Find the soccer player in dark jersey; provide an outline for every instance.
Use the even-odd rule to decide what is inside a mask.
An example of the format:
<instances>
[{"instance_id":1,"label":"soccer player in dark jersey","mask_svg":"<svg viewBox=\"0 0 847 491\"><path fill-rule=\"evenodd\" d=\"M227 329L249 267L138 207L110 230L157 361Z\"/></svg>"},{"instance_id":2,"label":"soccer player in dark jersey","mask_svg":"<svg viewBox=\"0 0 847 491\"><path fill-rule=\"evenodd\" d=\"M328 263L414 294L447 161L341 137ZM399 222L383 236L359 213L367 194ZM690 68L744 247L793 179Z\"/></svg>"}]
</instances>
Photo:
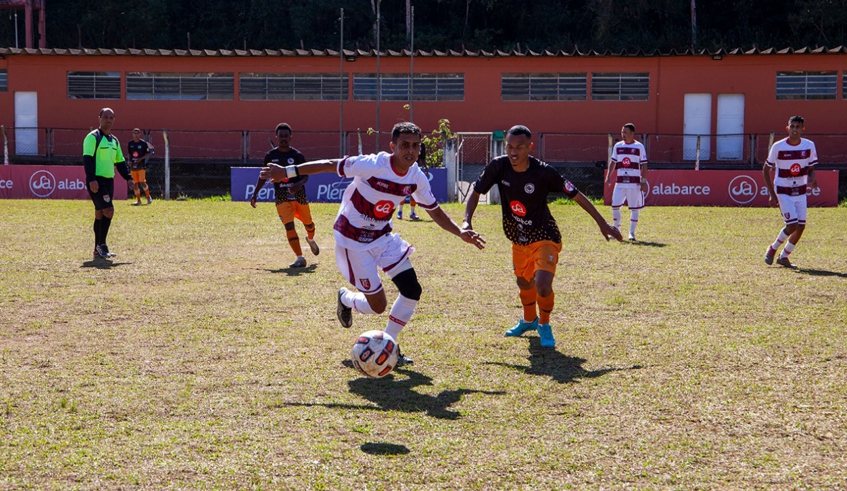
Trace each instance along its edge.
<instances>
[{"instance_id":1,"label":"soccer player in dark jersey","mask_svg":"<svg viewBox=\"0 0 847 491\"><path fill-rule=\"evenodd\" d=\"M548 207L548 194L552 192L562 192L588 212L597 223L605 239L613 238L622 241L620 232L604 221L603 217L588 199L552 167L528 155L533 148L532 135L527 126L515 125L506 134L506 155L495 158L486 166L476 182L466 205L463 229L472 229L472 219L481 195L489 191L494 185L498 186L502 204L502 222L506 237L512 241L512 255L515 275L524 312L523 317L515 326L506 332L506 336L519 336L528 331L538 330L541 347L555 348L555 341L549 321L554 305L553 281L562 245L560 230Z\"/></svg>"},{"instance_id":2,"label":"soccer player in dark jersey","mask_svg":"<svg viewBox=\"0 0 847 491\"><path fill-rule=\"evenodd\" d=\"M294 219L298 219L304 224L307 234L306 240L313 254L318 255L320 251L319 247L315 240L315 226L311 217L309 204L304 187L308 179L308 175L303 175L273 183L275 195L275 201L278 214L284 226L289 243L296 256L295 261L289 267L296 268L306 267L306 261L303 255L299 238L295 228ZM297 165L306 162L304 155L290 145L292 134L291 126L286 123L279 123L275 129L278 145L267 153L264 159L265 164L274 163L282 166ZM259 176L250 204L256 209L256 201L259 192L268 180Z\"/></svg>"},{"instance_id":3,"label":"soccer player in dark jersey","mask_svg":"<svg viewBox=\"0 0 847 491\"><path fill-rule=\"evenodd\" d=\"M89 194L95 206L95 219L93 228L95 237L95 245L93 255L94 259L102 258L109 259L115 256L108 248L106 241L114 213L113 199L114 195L114 180L115 168L132 186L132 178L121 149L120 142L111 132L115 117L114 111L110 108L102 108L99 114L99 124L98 129L91 131L85 138L83 144L83 164Z\"/></svg>"},{"instance_id":4,"label":"soccer player in dark jersey","mask_svg":"<svg viewBox=\"0 0 847 491\"><path fill-rule=\"evenodd\" d=\"M133 138L127 145L130 162L130 169L134 184L134 193L137 200L132 204L135 206L141 205L141 200L140 193L142 189L145 193L148 205L153 203L148 186L146 182L146 172L147 162L152 154L153 146L141 138L141 130L135 127L132 131Z\"/></svg>"}]
</instances>

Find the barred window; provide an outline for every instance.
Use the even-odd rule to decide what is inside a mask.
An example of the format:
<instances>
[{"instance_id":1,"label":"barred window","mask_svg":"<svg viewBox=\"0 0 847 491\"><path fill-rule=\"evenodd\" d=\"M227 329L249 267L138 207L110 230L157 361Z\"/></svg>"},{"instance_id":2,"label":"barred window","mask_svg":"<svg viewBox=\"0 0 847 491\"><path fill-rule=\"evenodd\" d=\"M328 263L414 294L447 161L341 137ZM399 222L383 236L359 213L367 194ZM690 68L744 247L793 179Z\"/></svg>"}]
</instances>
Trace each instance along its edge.
<instances>
[{"instance_id":1,"label":"barred window","mask_svg":"<svg viewBox=\"0 0 847 491\"><path fill-rule=\"evenodd\" d=\"M591 99L597 101L647 101L649 98L649 73L592 73L591 92Z\"/></svg>"},{"instance_id":2,"label":"barred window","mask_svg":"<svg viewBox=\"0 0 847 491\"><path fill-rule=\"evenodd\" d=\"M234 100L234 73L167 73L127 72L127 100Z\"/></svg>"},{"instance_id":3,"label":"barred window","mask_svg":"<svg viewBox=\"0 0 847 491\"><path fill-rule=\"evenodd\" d=\"M0 69L0 92L4 92L8 91L8 78L7 69Z\"/></svg>"},{"instance_id":4,"label":"barred window","mask_svg":"<svg viewBox=\"0 0 847 491\"><path fill-rule=\"evenodd\" d=\"M501 101L585 101L587 97L587 73L506 73L501 75Z\"/></svg>"},{"instance_id":5,"label":"barred window","mask_svg":"<svg viewBox=\"0 0 847 491\"><path fill-rule=\"evenodd\" d=\"M806 72L796 71L794 72L777 72L776 81L776 100L809 100L836 99L837 95L837 72L833 71L827 72Z\"/></svg>"},{"instance_id":6,"label":"barred window","mask_svg":"<svg viewBox=\"0 0 847 491\"><path fill-rule=\"evenodd\" d=\"M342 77L338 74L252 73L242 73L239 77L239 99L244 100L258 100L262 101L275 100L320 101L349 100L349 74Z\"/></svg>"},{"instance_id":7,"label":"barred window","mask_svg":"<svg viewBox=\"0 0 847 491\"><path fill-rule=\"evenodd\" d=\"M121 99L121 76L120 72L89 72L69 71L67 74L67 89L68 99Z\"/></svg>"},{"instance_id":8,"label":"barred window","mask_svg":"<svg viewBox=\"0 0 847 491\"><path fill-rule=\"evenodd\" d=\"M409 74L381 74L379 78L380 100L385 101L464 101L464 74L448 73L440 73L438 74L415 74L412 79ZM363 101L375 101L377 97L377 74L355 74L354 78L353 87L354 100Z\"/></svg>"}]
</instances>

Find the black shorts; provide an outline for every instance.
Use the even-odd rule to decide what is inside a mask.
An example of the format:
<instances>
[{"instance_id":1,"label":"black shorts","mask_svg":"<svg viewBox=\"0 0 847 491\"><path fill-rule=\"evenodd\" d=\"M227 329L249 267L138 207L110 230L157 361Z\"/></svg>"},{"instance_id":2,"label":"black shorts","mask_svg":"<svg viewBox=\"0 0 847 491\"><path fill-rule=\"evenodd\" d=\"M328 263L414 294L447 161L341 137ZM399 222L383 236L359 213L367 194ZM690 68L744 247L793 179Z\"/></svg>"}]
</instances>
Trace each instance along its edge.
<instances>
[{"instance_id":1,"label":"black shorts","mask_svg":"<svg viewBox=\"0 0 847 491\"><path fill-rule=\"evenodd\" d=\"M93 202L96 210L101 210L115 207L113 206L114 191L114 178L108 178L97 176L96 179L99 185L98 193L93 193L88 185L86 187L87 191Z\"/></svg>"}]
</instances>

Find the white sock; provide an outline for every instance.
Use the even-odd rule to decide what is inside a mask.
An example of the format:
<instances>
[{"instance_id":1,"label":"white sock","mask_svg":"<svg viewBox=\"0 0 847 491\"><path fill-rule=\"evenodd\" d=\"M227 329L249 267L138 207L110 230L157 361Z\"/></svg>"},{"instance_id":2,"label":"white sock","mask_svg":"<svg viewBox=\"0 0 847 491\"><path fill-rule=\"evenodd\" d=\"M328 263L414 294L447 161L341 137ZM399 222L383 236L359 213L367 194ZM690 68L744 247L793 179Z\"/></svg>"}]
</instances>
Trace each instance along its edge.
<instances>
[{"instance_id":1,"label":"white sock","mask_svg":"<svg viewBox=\"0 0 847 491\"><path fill-rule=\"evenodd\" d=\"M417 300L410 299L399 294L390 311L389 320L385 332L391 336L396 340L399 333L405 326L411 318L418 302Z\"/></svg>"},{"instance_id":2,"label":"white sock","mask_svg":"<svg viewBox=\"0 0 847 491\"><path fill-rule=\"evenodd\" d=\"M620 207L613 207L612 209L613 225L614 227L619 229L621 221L621 214Z\"/></svg>"},{"instance_id":3,"label":"white sock","mask_svg":"<svg viewBox=\"0 0 847 491\"><path fill-rule=\"evenodd\" d=\"M793 251L796 246L797 245L790 242L787 242L780 256L780 258L787 258Z\"/></svg>"},{"instance_id":4,"label":"white sock","mask_svg":"<svg viewBox=\"0 0 847 491\"><path fill-rule=\"evenodd\" d=\"M635 231L637 226L639 214L640 210L631 210L630 227L630 235L635 236Z\"/></svg>"},{"instance_id":5,"label":"white sock","mask_svg":"<svg viewBox=\"0 0 847 491\"><path fill-rule=\"evenodd\" d=\"M786 241L788 237L785 233L785 229L782 229L779 234L775 241L771 246L771 248L775 251L777 251L782 244Z\"/></svg>"},{"instance_id":6,"label":"white sock","mask_svg":"<svg viewBox=\"0 0 847 491\"><path fill-rule=\"evenodd\" d=\"M350 291L349 290L341 296L341 300L344 305L351 308L358 313L371 315L376 313L369 304L366 297L363 293Z\"/></svg>"}]
</instances>

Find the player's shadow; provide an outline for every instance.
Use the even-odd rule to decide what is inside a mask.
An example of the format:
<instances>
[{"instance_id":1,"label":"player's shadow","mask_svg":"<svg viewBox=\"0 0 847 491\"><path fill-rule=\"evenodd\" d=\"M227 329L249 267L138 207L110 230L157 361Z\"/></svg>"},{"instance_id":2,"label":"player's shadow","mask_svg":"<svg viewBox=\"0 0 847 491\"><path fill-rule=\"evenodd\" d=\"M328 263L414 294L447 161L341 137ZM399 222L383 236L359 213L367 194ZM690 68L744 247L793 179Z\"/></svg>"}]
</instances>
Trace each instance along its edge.
<instances>
[{"instance_id":1,"label":"player's shadow","mask_svg":"<svg viewBox=\"0 0 847 491\"><path fill-rule=\"evenodd\" d=\"M635 241L627 241L630 245L635 246L651 247L655 247L659 248L666 247L667 244L658 242L644 241L637 240Z\"/></svg>"},{"instance_id":2,"label":"player's shadow","mask_svg":"<svg viewBox=\"0 0 847 491\"><path fill-rule=\"evenodd\" d=\"M821 276L823 277L828 276L832 276L842 278L847 278L847 273L841 273L832 271L813 269L799 268L794 271L799 274L805 274L813 276Z\"/></svg>"},{"instance_id":3,"label":"player's shadow","mask_svg":"<svg viewBox=\"0 0 847 491\"><path fill-rule=\"evenodd\" d=\"M92 260L82 263L81 268L94 268L104 270L112 269L120 266L133 264L129 262L117 262L105 259L95 259L97 260Z\"/></svg>"},{"instance_id":4,"label":"player's shadow","mask_svg":"<svg viewBox=\"0 0 847 491\"><path fill-rule=\"evenodd\" d=\"M410 451L407 447L403 445L380 442L366 442L360 447L363 452L374 455L401 455L410 453Z\"/></svg>"},{"instance_id":5,"label":"player's shadow","mask_svg":"<svg viewBox=\"0 0 847 491\"><path fill-rule=\"evenodd\" d=\"M294 268L290 267L274 269L260 269L272 273L283 273L289 276L295 277L300 276L306 274L313 274L316 270L318 265L314 263L302 268Z\"/></svg>"},{"instance_id":6,"label":"player's shadow","mask_svg":"<svg viewBox=\"0 0 847 491\"><path fill-rule=\"evenodd\" d=\"M588 379L600 377L610 372L641 369L642 365L634 365L630 367L616 368L607 368L596 370L586 370L582 366L587 360L581 358L568 356L553 349L540 347L540 341L538 337L530 337L529 358L530 366L495 362L487 362L487 364L503 366L532 375L548 376L560 383L570 383L575 382L579 379Z\"/></svg>"}]
</instances>

